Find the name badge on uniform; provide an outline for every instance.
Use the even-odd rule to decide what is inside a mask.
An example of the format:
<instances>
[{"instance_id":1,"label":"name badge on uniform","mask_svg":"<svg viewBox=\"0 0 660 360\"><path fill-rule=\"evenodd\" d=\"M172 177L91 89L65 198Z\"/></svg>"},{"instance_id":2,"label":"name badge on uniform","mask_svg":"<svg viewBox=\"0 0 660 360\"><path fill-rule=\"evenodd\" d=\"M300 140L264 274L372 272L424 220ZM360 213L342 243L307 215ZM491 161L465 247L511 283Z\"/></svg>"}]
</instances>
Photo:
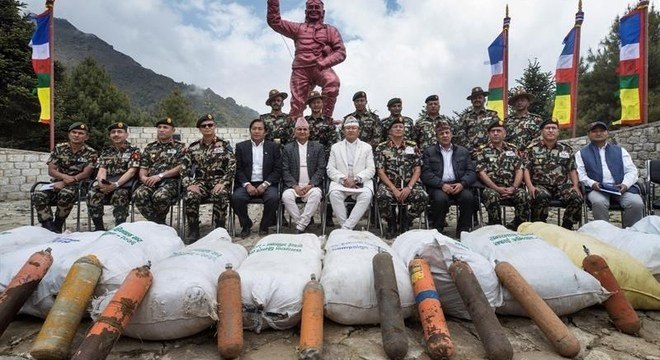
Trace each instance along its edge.
<instances>
[{"instance_id":1,"label":"name badge on uniform","mask_svg":"<svg viewBox=\"0 0 660 360\"><path fill-rule=\"evenodd\" d=\"M415 154L415 149L411 146L406 146L405 150L405 154L407 155L411 155Z\"/></svg>"},{"instance_id":2,"label":"name badge on uniform","mask_svg":"<svg viewBox=\"0 0 660 360\"><path fill-rule=\"evenodd\" d=\"M220 154L224 152L224 149L220 147L216 148L214 148L213 153L216 154Z\"/></svg>"},{"instance_id":3,"label":"name badge on uniform","mask_svg":"<svg viewBox=\"0 0 660 360\"><path fill-rule=\"evenodd\" d=\"M514 151L510 150L506 151L505 150L505 155L511 157L511 156L515 156L516 155Z\"/></svg>"},{"instance_id":4,"label":"name badge on uniform","mask_svg":"<svg viewBox=\"0 0 660 360\"><path fill-rule=\"evenodd\" d=\"M169 149L168 151L167 149L167 154L171 154L173 155L177 153L177 149Z\"/></svg>"},{"instance_id":5,"label":"name badge on uniform","mask_svg":"<svg viewBox=\"0 0 660 360\"><path fill-rule=\"evenodd\" d=\"M122 160L125 161L129 160L131 156L131 153L123 153L122 156Z\"/></svg>"},{"instance_id":6,"label":"name badge on uniform","mask_svg":"<svg viewBox=\"0 0 660 360\"><path fill-rule=\"evenodd\" d=\"M566 159L570 157L570 155L567 151L563 151L559 153L559 157L563 159Z\"/></svg>"}]
</instances>

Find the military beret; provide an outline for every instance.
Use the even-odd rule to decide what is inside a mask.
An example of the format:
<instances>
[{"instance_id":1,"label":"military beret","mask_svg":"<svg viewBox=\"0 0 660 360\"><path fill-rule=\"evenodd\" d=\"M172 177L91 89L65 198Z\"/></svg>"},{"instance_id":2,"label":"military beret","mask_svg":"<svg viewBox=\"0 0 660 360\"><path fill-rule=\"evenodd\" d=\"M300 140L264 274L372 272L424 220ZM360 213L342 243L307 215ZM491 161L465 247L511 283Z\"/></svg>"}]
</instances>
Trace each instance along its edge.
<instances>
[{"instance_id":1,"label":"military beret","mask_svg":"<svg viewBox=\"0 0 660 360\"><path fill-rule=\"evenodd\" d=\"M269 91L268 99L265 102L267 106L270 106L271 103L274 98L278 97L278 96L282 98L282 100L286 99L288 96L288 94L284 92L280 92L280 91L276 89L273 89Z\"/></svg>"},{"instance_id":2,"label":"military beret","mask_svg":"<svg viewBox=\"0 0 660 360\"><path fill-rule=\"evenodd\" d=\"M608 130L608 128L607 124L602 121L598 120L593 122L588 125L588 131L591 131L597 127L600 127L604 129L604 130Z\"/></svg>"},{"instance_id":3,"label":"military beret","mask_svg":"<svg viewBox=\"0 0 660 360\"><path fill-rule=\"evenodd\" d=\"M121 129L127 131L128 131L128 127L125 123L121 122L115 122L107 127L107 131L109 132L115 129Z\"/></svg>"},{"instance_id":4,"label":"military beret","mask_svg":"<svg viewBox=\"0 0 660 360\"><path fill-rule=\"evenodd\" d=\"M439 101L439 99L438 95L430 95L425 99L425 103L427 103L431 101Z\"/></svg>"},{"instance_id":5,"label":"military beret","mask_svg":"<svg viewBox=\"0 0 660 360\"><path fill-rule=\"evenodd\" d=\"M388 130L389 130L396 124L400 124L405 125L405 121L404 121L403 117L400 116L396 118L391 122L389 123Z\"/></svg>"},{"instance_id":6,"label":"military beret","mask_svg":"<svg viewBox=\"0 0 660 360\"><path fill-rule=\"evenodd\" d=\"M401 104L402 102L401 98L392 98L387 102L387 106L388 108L397 103Z\"/></svg>"},{"instance_id":7,"label":"military beret","mask_svg":"<svg viewBox=\"0 0 660 360\"><path fill-rule=\"evenodd\" d=\"M354 101L360 98L365 98L366 100L367 96L366 93L363 91L358 91L353 95L352 100Z\"/></svg>"},{"instance_id":8,"label":"military beret","mask_svg":"<svg viewBox=\"0 0 660 360\"><path fill-rule=\"evenodd\" d=\"M317 91L311 91L308 96L306 102L307 106L312 100L319 99L317 98L323 99L323 96Z\"/></svg>"},{"instance_id":9,"label":"military beret","mask_svg":"<svg viewBox=\"0 0 660 360\"><path fill-rule=\"evenodd\" d=\"M496 118L488 125L487 130L489 131L494 128L497 127L504 127L503 124L504 124L503 121L498 118Z\"/></svg>"},{"instance_id":10,"label":"military beret","mask_svg":"<svg viewBox=\"0 0 660 360\"><path fill-rule=\"evenodd\" d=\"M437 122L435 127L435 131L438 132L442 130L449 129L451 129L451 126L449 122L445 120L441 120Z\"/></svg>"},{"instance_id":11,"label":"military beret","mask_svg":"<svg viewBox=\"0 0 660 360\"><path fill-rule=\"evenodd\" d=\"M208 120L215 122L215 120L212 114L209 113L203 116L202 116L197 120L196 127L199 128L204 121L210 121Z\"/></svg>"},{"instance_id":12,"label":"military beret","mask_svg":"<svg viewBox=\"0 0 660 360\"><path fill-rule=\"evenodd\" d=\"M160 120L156 123L156 127L160 125L168 125L174 127L174 123L172 119L168 117Z\"/></svg>"},{"instance_id":13,"label":"military beret","mask_svg":"<svg viewBox=\"0 0 660 360\"><path fill-rule=\"evenodd\" d=\"M479 95L488 96L489 94L489 92L488 91L484 91L481 87L474 87L473 89L472 87L471 93L466 99L468 100L472 100L472 98Z\"/></svg>"},{"instance_id":14,"label":"military beret","mask_svg":"<svg viewBox=\"0 0 660 360\"><path fill-rule=\"evenodd\" d=\"M544 121L540 124L540 129L542 129L546 126L552 124L559 126L559 124L557 120L555 119L548 119Z\"/></svg>"},{"instance_id":15,"label":"military beret","mask_svg":"<svg viewBox=\"0 0 660 360\"><path fill-rule=\"evenodd\" d=\"M81 122L75 122L68 127L68 132L75 130L80 130L89 131L88 126Z\"/></svg>"}]
</instances>

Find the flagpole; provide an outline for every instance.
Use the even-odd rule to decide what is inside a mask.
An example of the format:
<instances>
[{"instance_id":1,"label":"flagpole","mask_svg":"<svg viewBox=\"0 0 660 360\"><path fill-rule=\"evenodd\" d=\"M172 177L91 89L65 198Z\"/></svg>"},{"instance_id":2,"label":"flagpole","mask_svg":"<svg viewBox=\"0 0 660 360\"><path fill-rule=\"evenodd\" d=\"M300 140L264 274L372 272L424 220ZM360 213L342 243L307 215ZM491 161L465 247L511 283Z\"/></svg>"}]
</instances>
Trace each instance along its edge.
<instances>
[{"instance_id":1,"label":"flagpole","mask_svg":"<svg viewBox=\"0 0 660 360\"><path fill-rule=\"evenodd\" d=\"M508 4L506 4L505 13L505 17L503 21L503 41L504 45L503 66L504 83L503 94L503 119L507 116L508 112L508 50L509 46L508 33L510 21Z\"/></svg>"},{"instance_id":2,"label":"flagpole","mask_svg":"<svg viewBox=\"0 0 660 360\"><path fill-rule=\"evenodd\" d=\"M49 144L50 151L53 151L55 147L55 110L54 97L55 91L54 68L54 0L46 0L46 8L50 10L49 33L49 46L50 68L50 100L51 118L49 122L49 132L50 130L49 139L50 139Z\"/></svg>"},{"instance_id":3,"label":"flagpole","mask_svg":"<svg viewBox=\"0 0 660 360\"><path fill-rule=\"evenodd\" d=\"M643 0L638 4L638 8L642 9L641 15L643 20L642 31L640 38L645 43L641 47L642 53L640 53L643 63L644 75L642 78L643 83L640 86L642 106L640 114L642 118L642 124L646 124L648 121L648 44L649 46L648 37L648 30L649 26L648 15L648 10L649 0Z\"/></svg>"},{"instance_id":4,"label":"flagpole","mask_svg":"<svg viewBox=\"0 0 660 360\"><path fill-rule=\"evenodd\" d=\"M573 87L574 85L573 94L571 94L572 108L572 137L576 138L576 133L578 114L578 93L579 85L578 87L579 75L580 41L581 35L581 28L584 18L584 13L582 10L582 0L579 0L578 5L578 11L575 15L575 26L576 34L573 62L572 66L574 70Z\"/></svg>"}]
</instances>

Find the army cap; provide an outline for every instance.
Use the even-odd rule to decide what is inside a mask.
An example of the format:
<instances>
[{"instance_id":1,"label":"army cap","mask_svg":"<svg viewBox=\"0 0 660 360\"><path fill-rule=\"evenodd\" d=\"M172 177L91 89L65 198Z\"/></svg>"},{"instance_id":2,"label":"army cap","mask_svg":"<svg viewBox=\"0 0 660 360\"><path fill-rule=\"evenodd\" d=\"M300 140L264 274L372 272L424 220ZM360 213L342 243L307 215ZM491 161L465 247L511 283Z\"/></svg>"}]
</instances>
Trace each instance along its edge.
<instances>
[{"instance_id":1,"label":"army cap","mask_svg":"<svg viewBox=\"0 0 660 360\"><path fill-rule=\"evenodd\" d=\"M504 128L503 123L504 125L504 122L498 118L497 118L494 120L488 125L487 130L489 131L494 128L499 127Z\"/></svg>"},{"instance_id":2,"label":"army cap","mask_svg":"<svg viewBox=\"0 0 660 360\"><path fill-rule=\"evenodd\" d=\"M588 125L588 131L591 131L598 127L600 127L605 130L608 130L608 128L607 124L602 121L598 120L593 122Z\"/></svg>"},{"instance_id":3,"label":"army cap","mask_svg":"<svg viewBox=\"0 0 660 360\"><path fill-rule=\"evenodd\" d=\"M439 101L439 99L438 95L430 95L425 99L425 103L427 103L431 101Z\"/></svg>"},{"instance_id":4,"label":"army cap","mask_svg":"<svg viewBox=\"0 0 660 360\"><path fill-rule=\"evenodd\" d=\"M269 91L269 93L268 98L265 103L269 107L273 99L277 97L281 97L282 99L283 100L287 98L288 96L289 95L285 92L280 92L280 91L276 89L273 89Z\"/></svg>"},{"instance_id":5,"label":"army cap","mask_svg":"<svg viewBox=\"0 0 660 360\"><path fill-rule=\"evenodd\" d=\"M395 104L401 104L402 102L401 98L392 98L387 102L387 106L388 108L394 105Z\"/></svg>"},{"instance_id":6,"label":"army cap","mask_svg":"<svg viewBox=\"0 0 660 360\"><path fill-rule=\"evenodd\" d=\"M396 118L391 122L389 123L388 130L389 130L396 124L400 124L405 125L405 124L404 120L402 116L400 116Z\"/></svg>"},{"instance_id":7,"label":"army cap","mask_svg":"<svg viewBox=\"0 0 660 360\"><path fill-rule=\"evenodd\" d=\"M163 119L162 119L157 122L155 126L157 127L160 125L170 125L168 126L174 127L174 123L172 119L168 117Z\"/></svg>"},{"instance_id":8,"label":"army cap","mask_svg":"<svg viewBox=\"0 0 660 360\"><path fill-rule=\"evenodd\" d=\"M363 91L358 91L353 95L352 100L355 101L360 98L365 98L366 100L367 96L366 93Z\"/></svg>"},{"instance_id":9,"label":"army cap","mask_svg":"<svg viewBox=\"0 0 660 360\"><path fill-rule=\"evenodd\" d=\"M544 129L544 127L548 125L553 124L557 126L559 126L559 122L555 119L548 119L544 121L540 124L540 129Z\"/></svg>"},{"instance_id":10,"label":"army cap","mask_svg":"<svg viewBox=\"0 0 660 360\"><path fill-rule=\"evenodd\" d=\"M319 98L323 100L323 96L317 91L311 91L308 96L306 102L307 105L314 100Z\"/></svg>"},{"instance_id":11,"label":"army cap","mask_svg":"<svg viewBox=\"0 0 660 360\"><path fill-rule=\"evenodd\" d=\"M75 122L68 127L68 132L70 132L74 130L82 130L87 132L89 131L88 126L81 122Z\"/></svg>"},{"instance_id":12,"label":"army cap","mask_svg":"<svg viewBox=\"0 0 660 360\"><path fill-rule=\"evenodd\" d=\"M107 131L109 132L116 129L121 129L127 131L128 131L128 127L125 123L121 122L115 122L107 127Z\"/></svg>"},{"instance_id":13,"label":"army cap","mask_svg":"<svg viewBox=\"0 0 660 360\"><path fill-rule=\"evenodd\" d=\"M196 127L199 128L203 122L208 121L213 121L215 124L215 120L212 114L209 113L199 118L196 123Z\"/></svg>"},{"instance_id":14,"label":"army cap","mask_svg":"<svg viewBox=\"0 0 660 360\"><path fill-rule=\"evenodd\" d=\"M472 87L471 94L465 99L470 100L472 100L474 97L479 95L488 96L489 94L489 92L488 91L484 91L481 87L474 87L473 89Z\"/></svg>"},{"instance_id":15,"label":"army cap","mask_svg":"<svg viewBox=\"0 0 660 360\"><path fill-rule=\"evenodd\" d=\"M450 123L446 120L441 120L437 122L435 128L436 133L446 129L450 129L451 131L451 127Z\"/></svg>"}]
</instances>

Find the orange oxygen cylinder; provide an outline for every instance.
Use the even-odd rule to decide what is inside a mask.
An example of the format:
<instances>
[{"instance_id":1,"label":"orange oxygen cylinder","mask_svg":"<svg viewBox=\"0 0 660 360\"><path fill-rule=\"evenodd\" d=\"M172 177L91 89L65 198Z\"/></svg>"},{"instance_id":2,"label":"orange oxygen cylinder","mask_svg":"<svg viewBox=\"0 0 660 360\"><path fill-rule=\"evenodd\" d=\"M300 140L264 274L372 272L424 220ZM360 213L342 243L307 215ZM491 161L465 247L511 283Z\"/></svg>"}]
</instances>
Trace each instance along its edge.
<instances>
[{"instance_id":1,"label":"orange oxygen cylinder","mask_svg":"<svg viewBox=\"0 0 660 360\"><path fill-rule=\"evenodd\" d=\"M153 279L150 269L150 265L147 265L131 270L98 319L92 326L88 332L72 358L78 360L101 360L106 358L121 335L123 330L129 322L131 317L140 304L150 287Z\"/></svg>"},{"instance_id":2,"label":"orange oxygen cylinder","mask_svg":"<svg viewBox=\"0 0 660 360\"><path fill-rule=\"evenodd\" d=\"M607 312L615 327L622 332L628 334L637 334L641 327L640 319L630 303L621 290L605 259L600 256L594 254L590 254L589 249L585 246L582 247L587 255L583 260L583 268L600 282L602 286L612 294L603 304Z\"/></svg>"},{"instance_id":3,"label":"orange oxygen cylinder","mask_svg":"<svg viewBox=\"0 0 660 360\"><path fill-rule=\"evenodd\" d=\"M419 316L421 321L428 354L433 359L443 359L451 357L454 352L454 345L451 340L449 332L437 291L435 287L428 263L420 257L416 257L409 263L409 271L418 308Z\"/></svg>"},{"instance_id":4,"label":"orange oxygen cylinder","mask_svg":"<svg viewBox=\"0 0 660 360\"><path fill-rule=\"evenodd\" d=\"M311 274L311 279L306 285L303 292L303 299L300 338L298 350L299 354L299 359L320 359L323 348L323 331L324 309L324 291L322 285L316 279L315 274Z\"/></svg>"},{"instance_id":5,"label":"orange oxygen cylinder","mask_svg":"<svg viewBox=\"0 0 660 360\"><path fill-rule=\"evenodd\" d=\"M513 348L486 297L472 269L468 263L454 258L452 264L449 269L450 274L466 307L486 351L489 360L509 360L513 358Z\"/></svg>"},{"instance_id":6,"label":"orange oxygen cylinder","mask_svg":"<svg viewBox=\"0 0 660 360\"><path fill-rule=\"evenodd\" d=\"M232 269L232 264L226 264L226 270L218 277L217 304L218 319L217 324L217 342L218 350L222 358L227 359L233 359L239 357L243 349L243 325L242 310L241 287L240 275L236 271Z\"/></svg>"},{"instance_id":7,"label":"orange oxygen cylinder","mask_svg":"<svg viewBox=\"0 0 660 360\"><path fill-rule=\"evenodd\" d=\"M0 295L0 335L2 335L18 312L36 288L47 272L53 262L53 258L51 254L51 248L32 254L19 271L11 280L4 291Z\"/></svg>"},{"instance_id":8,"label":"orange oxygen cylinder","mask_svg":"<svg viewBox=\"0 0 660 360\"><path fill-rule=\"evenodd\" d=\"M89 302L94 292L97 283L102 273L102 265L94 255L88 255L77 260L69 270L55 301L32 347L30 353L34 359L67 359L69 355L69 348Z\"/></svg>"},{"instance_id":9,"label":"orange oxygen cylinder","mask_svg":"<svg viewBox=\"0 0 660 360\"><path fill-rule=\"evenodd\" d=\"M505 288L510 292L513 297L526 311L529 316L541 330L559 354L565 357L575 357L580 351L580 345L578 339L571 333L567 327L512 265L506 262L496 262L495 271L498 278Z\"/></svg>"},{"instance_id":10,"label":"orange oxygen cylinder","mask_svg":"<svg viewBox=\"0 0 660 360\"><path fill-rule=\"evenodd\" d=\"M399 294L395 272L391 254L384 252L380 252L373 257L372 262L374 277L374 284L378 303L382 336L382 341L385 352L390 359L403 359L406 355L408 351L408 344L404 320L400 303Z\"/></svg>"}]
</instances>

